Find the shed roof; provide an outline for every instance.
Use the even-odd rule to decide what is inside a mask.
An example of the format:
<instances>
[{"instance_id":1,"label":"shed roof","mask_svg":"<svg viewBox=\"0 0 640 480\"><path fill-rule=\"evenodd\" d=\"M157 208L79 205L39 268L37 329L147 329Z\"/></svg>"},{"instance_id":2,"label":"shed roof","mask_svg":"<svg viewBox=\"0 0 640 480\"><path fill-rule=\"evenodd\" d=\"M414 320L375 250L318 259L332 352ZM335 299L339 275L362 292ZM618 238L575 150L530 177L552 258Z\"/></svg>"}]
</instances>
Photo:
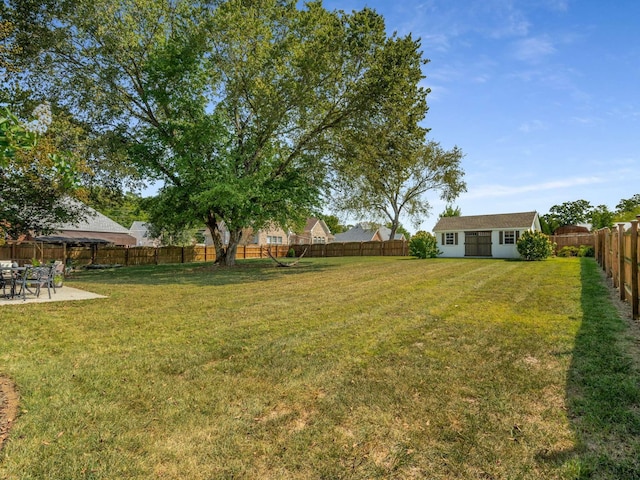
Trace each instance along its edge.
<instances>
[{"instance_id":1,"label":"shed roof","mask_svg":"<svg viewBox=\"0 0 640 480\"><path fill-rule=\"evenodd\" d=\"M533 225L537 215L537 211L527 212L500 214L469 216L445 217L441 217L432 231L474 230L479 230L529 228Z\"/></svg>"}]
</instances>

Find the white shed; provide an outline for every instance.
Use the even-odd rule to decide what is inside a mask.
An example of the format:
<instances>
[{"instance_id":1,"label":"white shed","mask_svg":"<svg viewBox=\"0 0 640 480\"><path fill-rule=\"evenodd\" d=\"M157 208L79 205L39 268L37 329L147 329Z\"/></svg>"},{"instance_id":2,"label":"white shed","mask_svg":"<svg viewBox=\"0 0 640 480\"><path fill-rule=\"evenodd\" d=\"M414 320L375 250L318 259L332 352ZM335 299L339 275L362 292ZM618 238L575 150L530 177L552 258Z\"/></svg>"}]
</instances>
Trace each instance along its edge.
<instances>
[{"instance_id":1,"label":"white shed","mask_svg":"<svg viewBox=\"0 0 640 480\"><path fill-rule=\"evenodd\" d=\"M441 217L433 229L442 257L477 257L516 258L520 256L516 247L516 242L524 231L541 231L538 213L534 211L530 212L486 215L469 216Z\"/></svg>"}]
</instances>

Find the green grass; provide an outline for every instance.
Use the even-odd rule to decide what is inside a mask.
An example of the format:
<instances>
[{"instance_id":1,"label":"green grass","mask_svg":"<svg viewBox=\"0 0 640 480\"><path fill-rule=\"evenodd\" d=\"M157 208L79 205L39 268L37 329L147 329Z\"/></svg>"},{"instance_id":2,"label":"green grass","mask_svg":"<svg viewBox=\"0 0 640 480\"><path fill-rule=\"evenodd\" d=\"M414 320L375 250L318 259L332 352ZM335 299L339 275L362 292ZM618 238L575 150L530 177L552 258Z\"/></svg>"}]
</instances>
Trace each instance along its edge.
<instances>
[{"instance_id":1,"label":"green grass","mask_svg":"<svg viewBox=\"0 0 640 480\"><path fill-rule=\"evenodd\" d=\"M275 479L473 479L640 478L640 377L634 355L639 347L612 306L593 259L555 259L542 262L389 258L304 259L299 268L275 268L269 261L245 261L236 270L198 265L145 267L83 273L67 284L110 296L104 300L0 307L0 373L13 377L20 391L20 415L0 456L0 478L119 479L127 478L206 479L228 478Z\"/></svg>"}]
</instances>

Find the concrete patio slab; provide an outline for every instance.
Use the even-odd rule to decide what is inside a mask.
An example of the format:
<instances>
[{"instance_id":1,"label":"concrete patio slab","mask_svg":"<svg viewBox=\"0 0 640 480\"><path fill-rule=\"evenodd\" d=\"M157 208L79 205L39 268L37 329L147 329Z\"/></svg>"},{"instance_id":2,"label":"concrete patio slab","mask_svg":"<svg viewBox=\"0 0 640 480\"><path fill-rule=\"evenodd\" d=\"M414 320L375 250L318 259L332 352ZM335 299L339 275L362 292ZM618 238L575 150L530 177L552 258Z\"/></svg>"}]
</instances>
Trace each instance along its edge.
<instances>
[{"instance_id":1,"label":"concrete patio slab","mask_svg":"<svg viewBox=\"0 0 640 480\"><path fill-rule=\"evenodd\" d=\"M100 298L106 298L108 297L72 287L66 286L58 289L56 293L51 292L51 299L48 298L48 294L46 290L41 291L39 298L37 298L32 295L27 295L26 300L18 297L11 299L0 297L0 307L10 305L21 305L33 303L42 303L66 301L86 300Z\"/></svg>"}]
</instances>

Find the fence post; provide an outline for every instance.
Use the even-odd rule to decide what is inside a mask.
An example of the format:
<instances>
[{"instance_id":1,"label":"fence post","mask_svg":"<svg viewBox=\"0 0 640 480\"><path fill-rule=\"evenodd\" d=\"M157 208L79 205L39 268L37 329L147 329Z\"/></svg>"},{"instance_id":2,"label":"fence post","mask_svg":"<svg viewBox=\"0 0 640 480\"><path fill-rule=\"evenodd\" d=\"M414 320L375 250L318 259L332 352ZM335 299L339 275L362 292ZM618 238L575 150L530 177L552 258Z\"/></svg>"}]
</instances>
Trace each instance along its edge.
<instances>
[{"instance_id":1,"label":"fence post","mask_svg":"<svg viewBox=\"0 0 640 480\"><path fill-rule=\"evenodd\" d=\"M624 276L625 268L624 241L624 224L619 222L618 227L618 259L619 263L618 280L618 285L620 293L620 299L625 301L625 274Z\"/></svg>"},{"instance_id":2,"label":"fence post","mask_svg":"<svg viewBox=\"0 0 640 480\"><path fill-rule=\"evenodd\" d=\"M640 221L640 215L638 215L636 220L631 221L631 247L630 251L631 263L631 287L632 293L631 298L633 319L638 319L640 314L639 311L640 307L638 287L638 221Z\"/></svg>"}]
</instances>

